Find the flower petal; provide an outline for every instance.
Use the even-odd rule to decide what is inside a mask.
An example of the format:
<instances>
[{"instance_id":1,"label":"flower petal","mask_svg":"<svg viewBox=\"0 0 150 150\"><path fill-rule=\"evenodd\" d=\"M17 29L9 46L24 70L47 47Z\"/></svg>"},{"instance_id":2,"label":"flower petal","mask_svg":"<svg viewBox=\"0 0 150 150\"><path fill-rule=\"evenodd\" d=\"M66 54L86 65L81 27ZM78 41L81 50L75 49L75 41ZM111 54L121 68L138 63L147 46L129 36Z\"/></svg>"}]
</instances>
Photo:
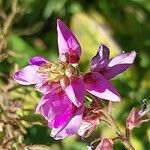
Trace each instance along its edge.
<instances>
[{"instance_id":1,"label":"flower petal","mask_svg":"<svg viewBox=\"0 0 150 150\"><path fill-rule=\"evenodd\" d=\"M97 126L99 123L99 119L97 118L98 119L84 120L86 119L83 120L81 125L78 131L78 135L79 135L83 138L87 138L88 137L95 131Z\"/></svg>"},{"instance_id":2,"label":"flower petal","mask_svg":"<svg viewBox=\"0 0 150 150\"><path fill-rule=\"evenodd\" d=\"M55 140L63 139L64 138L71 135L76 134L81 125L82 121L83 109L83 107L79 107L81 108L78 108L76 112L68 122L64 125L58 128L53 128L51 132L51 136L54 137Z\"/></svg>"},{"instance_id":3,"label":"flower petal","mask_svg":"<svg viewBox=\"0 0 150 150\"><path fill-rule=\"evenodd\" d=\"M35 65L29 65L25 67L20 70L14 74L14 78L13 76L14 80L15 80L19 83L23 85L27 85L39 83L43 81L44 77L38 73L38 71L39 67Z\"/></svg>"},{"instance_id":4,"label":"flower petal","mask_svg":"<svg viewBox=\"0 0 150 150\"><path fill-rule=\"evenodd\" d=\"M83 80L79 78L78 78L71 80L71 81L70 85L68 85L65 90L65 91L70 100L78 107L80 107L83 103L85 95L85 91L86 92Z\"/></svg>"},{"instance_id":5,"label":"flower petal","mask_svg":"<svg viewBox=\"0 0 150 150\"><path fill-rule=\"evenodd\" d=\"M41 101L38 105L36 111L36 112L40 112L43 116L48 122L49 127L53 128L57 128L61 126L68 121L71 117L74 111L74 107L69 99L64 92L59 93L56 91L51 91L51 92L47 94L44 96L43 97Z\"/></svg>"},{"instance_id":6,"label":"flower petal","mask_svg":"<svg viewBox=\"0 0 150 150\"><path fill-rule=\"evenodd\" d=\"M59 84L54 82L55 83L51 82L45 82L43 83L38 83L35 85L35 89L43 94L45 94L49 93L49 92L54 90L60 87L60 85Z\"/></svg>"},{"instance_id":7,"label":"flower petal","mask_svg":"<svg viewBox=\"0 0 150 150\"><path fill-rule=\"evenodd\" d=\"M111 59L108 64L107 71L106 71L102 73L105 78L110 79L123 72L132 64L133 64L134 61L136 56L136 52L134 51L130 52L132 53L123 53Z\"/></svg>"},{"instance_id":8,"label":"flower petal","mask_svg":"<svg viewBox=\"0 0 150 150\"><path fill-rule=\"evenodd\" d=\"M101 44L98 50L96 55L92 58L91 64L91 68L94 72L95 71L99 70L99 67L102 67L104 63L105 60L106 62L109 58L110 51L109 51L108 47L104 46L106 45Z\"/></svg>"},{"instance_id":9,"label":"flower petal","mask_svg":"<svg viewBox=\"0 0 150 150\"><path fill-rule=\"evenodd\" d=\"M36 56L34 57L29 60L29 64L31 65L35 65L39 66L48 62L49 61L45 58L41 56Z\"/></svg>"},{"instance_id":10,"label":"flower petal","mask_svg":"<svg viewBox=\"0 0 150 150\"><path fill-rule=\"evenodd\" d=\"M105 138L103 139L102 139L100 143L96 148L96 150L112 150L113 148L113 141L111 139Z\"/></svg>"},{"instance_id":11,"label":"flower petal","mask_svg":"<svg viewBox=\"0 0 150 150\"><path fill-rule=\"evenodd\" d=\"M120 101L120 96L118 92L115 87L111 84L111 82L107 80L107 79L97 72L91 72L93 73L89 73L85 74L83 79L87 90L88 92L100 98L112 101Z\"/></svg>"},{"instance_id":12,"label":"flower petal","mask_svg":"<svg viewBox=\"0 0 150 150\"><path fill-rule=\"evenodd\" d=\"M97 126L100 122L99 117L100 117L100 113L97 111L98 112L94 111L96 110L96 107L94 107L95 110L93 111L90 110L92 109L86 108L84 109L84 113L81 126L80 127L77 133L83 138L86 138L90 136L95 130Z\"/></svg>"},{"instance_id":13,"label":"flower petal","mask_svg":"<svg viewBox=\"0 0 150 150\"><path fill-rule=\"evenodd\" d=\"M81 53L81 49L80 45L77 40L76 38L66 25L59 19L57 20L57 24L58 40L58 44L60 59L63 57L60 56L67 54L69 55L69 62L72 63L77 63L79 60ZM65 59L61 60L63 61Z\"/></svg>"}]
</instances>

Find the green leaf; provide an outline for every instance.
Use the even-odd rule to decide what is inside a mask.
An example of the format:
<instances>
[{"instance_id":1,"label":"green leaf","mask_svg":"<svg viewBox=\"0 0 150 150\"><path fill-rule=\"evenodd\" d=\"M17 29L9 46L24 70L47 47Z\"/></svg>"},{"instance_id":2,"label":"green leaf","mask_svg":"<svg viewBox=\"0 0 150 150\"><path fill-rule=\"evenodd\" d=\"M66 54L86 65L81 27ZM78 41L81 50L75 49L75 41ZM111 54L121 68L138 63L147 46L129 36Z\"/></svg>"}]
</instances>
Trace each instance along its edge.
<instances>
[{"instance_id":1,"label":"green leaf","mask_svg":"<svg viewBox=\"0 0 150 150\"><path fill-rule=\"evenodd\" d=\"M25 66L23 65L27 64L28 59L32 56L36 55L36 53L34 49L21 37L20 37L16 34L11 34L8 38L8 42L9 48L11 48L14 52L16 57L14 59L17 64L19 64L19 66Z\"/></svg>"}]
</instances>

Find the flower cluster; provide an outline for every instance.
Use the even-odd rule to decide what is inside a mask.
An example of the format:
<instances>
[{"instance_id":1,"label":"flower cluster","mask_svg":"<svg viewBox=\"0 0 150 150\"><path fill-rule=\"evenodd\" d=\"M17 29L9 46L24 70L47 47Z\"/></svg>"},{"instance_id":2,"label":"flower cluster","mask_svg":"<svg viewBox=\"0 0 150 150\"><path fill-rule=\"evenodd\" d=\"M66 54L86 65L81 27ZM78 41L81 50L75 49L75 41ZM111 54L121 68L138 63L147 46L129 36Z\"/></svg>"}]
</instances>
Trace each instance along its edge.
<instances>
[{"instance_id":1,"label":"flower cluster","mask_svg":"<svg viewBox=\"0 0 150 150\"><path fill-rule=\"evenodd\" d=\"M78 65L80 59L81 53L81 48L79 43L73 33L69 29L62 21L58 19L57 22L58 44L59 54L58 62L54 64L45 58L40 56L36 56L30 59L28 65L15 73L14 78L17 82L23 85L35 84L35 89L43 94L43 96L36 109L36 113L41 113L48 123L48 127L52 128L51 135L53 137L56 139L61 139L74 134L77 133L82 136L86 132L83 132L91 128L95 128L99 122L98 118L101 113L92 111L90 116L86 115L89 113L85 105L85 97L87 93L95 96L101 99L112 101L121 101L120 95L116 88L113 85L110 80L117 75L123 72L133 63L136 56L136 51L125 53L124 52L113 58L109 58L110 51L105 45L101 44L98 50L96 55L91 60L90 72L84 73L81 74ZM102 142L108 144L111 148L112 141L105 139L104 138ZM102 143L98 146L101 147Z\"/></svg>"}]
</instances>

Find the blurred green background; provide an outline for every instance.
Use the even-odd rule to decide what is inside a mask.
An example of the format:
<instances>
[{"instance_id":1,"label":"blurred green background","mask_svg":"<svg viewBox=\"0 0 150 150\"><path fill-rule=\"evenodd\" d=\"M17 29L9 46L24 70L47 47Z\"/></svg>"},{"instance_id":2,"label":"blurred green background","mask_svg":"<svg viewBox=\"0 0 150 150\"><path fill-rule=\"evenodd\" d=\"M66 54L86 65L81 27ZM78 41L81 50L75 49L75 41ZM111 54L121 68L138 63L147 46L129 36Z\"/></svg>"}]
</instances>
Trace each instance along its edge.
<instances>
[{"instance_id":1,"label":"blurred green background","mask_svg":"<svg viewBox=\"0 0 150 150\"><path fill-rule=\"evenodd\" d=\"M135 50L138 54L134 65L127 71L121 75L120 75L113 81L120 92L123 99L121 103L116 103L113 108L114 112L114 117L118 120L121 127L124 127L125 120L129 112L133 106L140 108L144 98L150 99L150 0L19 0L20 11L15 18L14 23L8 34L5 38L7 45L6 50L1 51L1 56L8 52L6 57L0 57L0 74L12 75L17 68L20 68L26 65L28 60L33 56L38 55L46 56L52 61L56 61L58 56L57 41L56 22L57 18L62 19L72 30L80 42L82 49L82 56L80 62L80 66L81 70L86 71L89 69L87 63L89 64L91 58L95 55L100 43L106 44L110 49L112 57L122 51L128 51ZM11 101L21 101L22 105L16 110L17 114L23 117L26 122L23 140L26 145L35 145L34 149L36 150L36 144L41 145L48 145L42 149L63 150L84 150L91 141L100 135L104 137L112 137L113 131L102 124L90 138L83 140L76 136L59 141L53 140L49 135L50 130L49 129L38 124L34 112L36 106L41 96L31 87L23 87L12 90L8 93ZM136 150L146 150L150 149L150 127L149 122L144 124L139 128L134 129L131 140ZM3 10L8 16L11 12L11 7L13 0L0 0L0 24L2 28L4 25L5 16L1 15ZM0 81L1 87L2 87L8 84L8 78L1 76ZM124 148L119 142L114 145L114 150L123 150Z\"/></svg>"}]
</instances>

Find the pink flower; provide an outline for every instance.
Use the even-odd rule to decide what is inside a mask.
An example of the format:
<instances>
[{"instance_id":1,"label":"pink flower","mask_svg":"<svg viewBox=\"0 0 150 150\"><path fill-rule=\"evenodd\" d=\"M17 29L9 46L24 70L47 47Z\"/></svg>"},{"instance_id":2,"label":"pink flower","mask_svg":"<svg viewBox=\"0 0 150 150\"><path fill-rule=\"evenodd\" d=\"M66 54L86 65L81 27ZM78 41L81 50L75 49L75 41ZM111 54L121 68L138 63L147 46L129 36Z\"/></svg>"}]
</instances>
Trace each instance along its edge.
<instances>
[{"instance_id":1,"label":"pink flower","mask_svg":"<svg viewBox=\"0 0 150 150\"><path fill-rule=\"evenodd\" d=\"M96 150L112 150L113 148L113 141L111 139L105 138L103 139L102 139L100 143L96 148Z\"/></svg>"},{"instance_id":2,"label":"pink flower","mask_svg":"<svg viewBox=\"0 0 150 150\"><path fill-rule=\"evenodd\" d=\"M36 56L29 60L29 65L28 65L15 73L14 78L19 84L26 85L35 84L35 88L44 95L38 105L36 111L42 114L44 118L48 121L48 126L52 128L51 136L57 139L65 138L67 136L72 135L76 133L80 127L82 122L83 109L84 99L86 92L86 90L92 94L100 98L113 101L120 101L120 96L115 87L111 83L108 79L110 79L110 75L112 77L117 73L123 72L131 62L132 59L132 63L136 55L133 55L126 56L126 54L122 54L110 60L108 59L109 51L102 45L96 56L92 60L91 72L88 73L83 76L79 73L78 63L81 53L81 48L76 38L66 25L62 21L58 19L57 22L58 44L59 52L59 56L58 63L55 64L40 56ZM101 70L105 66L107 73ZM126 67L123 67L125 65Z\"/></svg>"}]
</instances>

